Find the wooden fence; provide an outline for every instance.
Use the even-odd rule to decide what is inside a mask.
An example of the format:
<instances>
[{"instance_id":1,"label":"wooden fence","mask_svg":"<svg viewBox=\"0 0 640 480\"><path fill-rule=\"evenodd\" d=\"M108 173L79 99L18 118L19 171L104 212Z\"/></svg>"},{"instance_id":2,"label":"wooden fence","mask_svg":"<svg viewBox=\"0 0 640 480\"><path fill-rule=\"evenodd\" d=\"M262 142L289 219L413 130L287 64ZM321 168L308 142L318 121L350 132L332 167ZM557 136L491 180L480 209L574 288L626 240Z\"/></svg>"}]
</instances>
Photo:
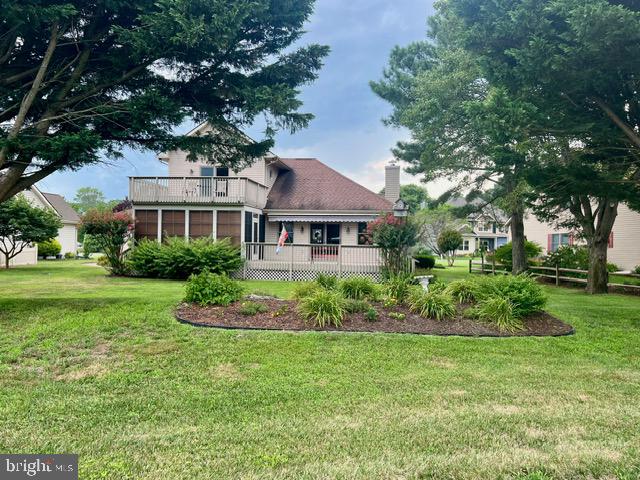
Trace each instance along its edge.
<instances>
[{"instance_id":1,"label":"wooden fence","mask_svg":"<svg viewBox=\"0 0 640 480\"><path fill-rule=\"evenodd\" d=\"M569 283L587 284L587 270L554 267L536 266L529 266L529 272L534 276L541 278L553 280L557 286L564 282ZM469 273L499 274L510 274L510 269L508 266L491 261L486 261L482 258L479 262L471 259L469 262ZM621 283L609 282L608 285L615 288L621 288L640 293L640 285L631 285ZM608 275L610 276L631 278L640 280L640 275L628 273L619 273L615 272Z\"/></svg>"}]
</instances>

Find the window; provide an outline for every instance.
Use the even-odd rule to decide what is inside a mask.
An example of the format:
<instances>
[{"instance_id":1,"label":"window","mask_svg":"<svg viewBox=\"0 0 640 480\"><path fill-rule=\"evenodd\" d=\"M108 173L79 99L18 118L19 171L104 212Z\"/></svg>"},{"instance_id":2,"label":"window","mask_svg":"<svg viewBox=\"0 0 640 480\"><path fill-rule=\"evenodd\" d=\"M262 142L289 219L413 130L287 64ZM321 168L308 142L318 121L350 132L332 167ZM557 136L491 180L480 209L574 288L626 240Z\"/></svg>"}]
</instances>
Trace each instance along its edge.
<instances>
[{"instance_id":1,"label":"window","mask_svg":"<svg viewBox=\"0 0 640 480\"><path fill-rule=\"evenodd\" d=\"M552 252L557 251L560 246L565 246L571 244L570 237L570 233L561 233L557 234L549 234L549 241L548 250Z\"/></svg>"},{"instance_id":2,"label":"window","mask_svg":"<svg viewBox=\"0 0 640 480\"><path fill-rule=\"evenodd\" d=\"M162 210L162 230L163 238L177 236L185 236L185 210Z\"/></svg>"},{"instance_id":3,"label":"window","mask_svg":"<svg viewBox=\"0 0 640 480\"><path fill-rule=\"evenodd\" d=\"M158 222L158 210L135 210L135 238L138 239L147 238L157 240Z\"/></svg>"},{"instance_id":4,"label":"window","mask_svg":"<svg viewBox=\"0 0 640 480\"><path fill-rule=\"evenodd\" d=\"M368 232L368 223L364 222L358 222L358 228L357 245L373 245L372 234Z\"/></svg>"},{"instance_id":5,"label":"window","mask_svg":"<svg viewBox=\"0 0 640 480\"><path fill-rule=\"evenodd\" d=\"M206 166L207 167L202 166L201 168L200 166L200 176L205 177L213 177L214 175L214 167Z\"/></svg>"},{"instance_id":6,"label":"window","mask_svg":"<svg viewBox=\"0 0 640 480\"><path fill-rule=\"evenodd\" d=\"M340 224L326 224L326 244L333 245L339 245L341 236L340 234L341 228Z\"/></svg>"},{"instance_id":7,"label":"window","mask_svg":"<svg viewBox=\"0 0 640 480\"><path fill-rule=\"evenodd\" d=\"M227 167L217 167L216 170L216 176L223 177L228 177L229 175L229 168Z\"/></svg>"},{"instance_id":8,"label":"window","mask_svg":"<svg viewBox=\"0 0 640 480\"><path fill-rule=\"evenodd\" d=\"M279 226L277 234L277 238L279 239L281 233L284 225L284 227L288 233L288 237L285 243L292 244L294 239L294 233L293 222L279 222Z\"/></svg>"},{"instance_id":9,"label":"window","mask_svg":"<svg viewBox=\"0 0 640 480\"><path fill-rule=\"evenodd\" d=\"M469 251L469 249L470 245L469 240L463 240L463 245L462 250L465 251Z\"/></svg>"},{"instance_id":10,"label":"window","mask_svg":"<svg viewBox=\"0 0 640 480\"><path fill-rule=\"evenodd\" d=\"M189 236L192 238L207 237L211 237L213 232L213 211L196 211L192 210L189 214Z\"/></svg>"},{"instance_id":11,"label":"window","mask_svg":"<svg viewBox=\"0 0 640 480\"><path fill-rule=\"evenodd\" d=\"M217 211L217 239L229 238L232 244L237 246L241 244L241 211Z\"/></svg>"}]
</instances>

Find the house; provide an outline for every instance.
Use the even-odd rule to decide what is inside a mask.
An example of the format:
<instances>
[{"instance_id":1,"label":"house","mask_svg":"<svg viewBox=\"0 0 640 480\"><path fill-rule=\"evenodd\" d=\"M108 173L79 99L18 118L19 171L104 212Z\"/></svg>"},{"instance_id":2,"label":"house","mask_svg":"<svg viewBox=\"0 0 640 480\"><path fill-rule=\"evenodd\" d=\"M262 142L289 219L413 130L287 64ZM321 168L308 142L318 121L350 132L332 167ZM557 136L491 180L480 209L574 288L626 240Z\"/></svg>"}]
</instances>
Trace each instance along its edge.
<instances>
[{"instance_id":1,"label":"house","mask_svg":"<svg viewBox=\"0 0 640 480\"><path fill-rule=\"evenodd\" d=\"M236 245L241 245L246 264L243 274L248 278L301 279L313 278L318 272L341 274L377 274L380 266L380 257L367 232L367 224L381 213L392 211L394 202L399 198L399 165L387 165L385 172L385 197L374 193L314 158L284 158L268 156L239 171L204 161L189 161L185 151L173 151L160 155L159 159L168 166L168 177L130 177L129 195L133 208L136 239L149 238L160 241L169 236L228 238ZM286 245L276 253L277 241L284 228L287 233ZM192 131L189 135L199 135L209 127L205 123Z\"/></svg>"},{"instance_id":2,"label":"house","mask_svg":"<svg viewBox=\"0 0 640 480\"><path fill-rule=\"evenodd\" d=\"M618 214L609 241L607 256L609 262L613 263L624 270L630 270L640 264L640 220L640 213L634 211L624 204L618 206ZM557 250L560 246L585 243L574 233L567 229L560 230L548 224L541 222L532 214L526 214L525 219L525 235L527 240L535 242L543 248L543 255Z\"/></svg>"},{"instance_id":3,"label":"house","mask_svg":"<svg viewBox=\"0 0 640 480\"><path fill-rule=\"evenodd\" d=\"M456 251L456 255L465 255L472 254L482 248L486 251L493 251L505 244L510 240L509 235L508 220L506 214L501 210L491 205L486 205L478 211L470 214L466 217L466 223L459 228L463 238L463 243L460 249ZM449 200L447 204L455 208L465 207L469 205L465 199L458 197ZM475 201L471 203L479 206L481 201Z\"/></svg>"},{"instance_id":4,"label":"house","mask_svg":"<svg viewBox=\"0 0 640 480\"><path fill-rule=\"evenodd\" d=\"M63 197L57 194L41 192L37 187L33 186L19 194L24 196L31 204L41 208L51 209L59 216L62 223L62 227L58 231L56 239L61 245L61 255L68 253L77 254L77 232L80 221L80 217L66 201ZM36 264L38 259L37 244L25 249L10 261L11 266ZM0 252L0 264L4 264L4 256Z\"/></svg>"}]
</instances>

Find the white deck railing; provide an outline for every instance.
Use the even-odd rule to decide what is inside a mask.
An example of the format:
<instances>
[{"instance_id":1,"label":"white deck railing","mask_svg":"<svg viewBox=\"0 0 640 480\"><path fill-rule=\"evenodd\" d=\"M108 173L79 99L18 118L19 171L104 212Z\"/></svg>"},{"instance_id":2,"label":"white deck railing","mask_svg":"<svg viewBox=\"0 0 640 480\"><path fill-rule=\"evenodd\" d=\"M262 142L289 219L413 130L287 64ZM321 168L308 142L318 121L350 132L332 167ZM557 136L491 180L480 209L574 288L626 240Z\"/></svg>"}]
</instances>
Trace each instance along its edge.
<instances>
[{"instance_id":1,"label":"white deck railing","mask_svg":"<svg viewBox=\"0 0 640 480\"><path fill-rule=\"evenodd\" d=\"M280 252L276 253L277 243L258 243L248 242L243 244L242 252L245 259L244 270L244 277L249 278L304 280L313 279L319 273L331 274L340 277L359 275L378 277L381 272L383 264L380 248L375 246L343 245L288 244L281 248Z\"/></svg>"},{"instance_id":2,"label":"white deck railing","mask_svg":"<svg viewBox=\"0 0 640 480\"><path fill-rule=\"evenodd\" d=\"M246 205L263 209L266 203L267 187L247 178L241 177L129 177L129 197L133 203L159 204L233 204Z\"/></svg>"}]
</instances>

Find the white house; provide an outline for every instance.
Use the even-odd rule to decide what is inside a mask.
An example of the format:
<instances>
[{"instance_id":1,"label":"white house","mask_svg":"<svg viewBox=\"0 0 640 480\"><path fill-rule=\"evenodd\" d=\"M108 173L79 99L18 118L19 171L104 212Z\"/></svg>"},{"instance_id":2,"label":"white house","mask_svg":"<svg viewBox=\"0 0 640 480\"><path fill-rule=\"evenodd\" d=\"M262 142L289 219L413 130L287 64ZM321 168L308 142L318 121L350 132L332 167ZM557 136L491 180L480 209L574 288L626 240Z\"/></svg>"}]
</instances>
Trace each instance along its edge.
<instances>
[{"instance_id":1,"label":"white house","mask_svg":"<svg viewBox=\"0 0 640 480\"><path fill-rule=\"evenodd\" d=\"M505 244L510 240L509 229L507 225L507 218L504 212L497 208L491 205L487 205L479 211L469 214L466 219L466 224L461 226L460 231L463 239L463 243L460 249L456 251L456 255L465 255L472 254L482 248L486 251L493 251ZM469 204L464 198L456 197L448 201L447 204L455 208L465 207ZM481 201L471 202L476 205L480 205Z\"/></svg>"},{"instance_id":2,"label":"white house","mask_svg":"<svg viewBox=\"0 0 640 480\"><path fill-rule=\"evenodd\" d=\"M61 245L61 256L68 252L75 254L77 253L77 231L80 221L80 217L66 201L61 195L42 192L34 186L18 195L23 195L32 205L42 208L50 209L58 215L63 225L58 231L56 239ZM36 264L38 259L37 244L25 249L10 261L11 266ZM4 256L0 252L0 265L4 263Z\"/></svg>"},{"instance_id":3,"label":"white house","mask_svg":"<svg viewBox=\"0 0 640 480\"><path fill-rule=\"evenodd\" d=\"M135 219L135 237L161 240L169 236L228 238L236 245L242 245L250 277L255 269L255 278L311 278L310 272L326 271L336 273L348 273L349 269L361 268L357 273L365 274L367 268L378 269L379 255L367 232L367 224L383 212L390 212L399 196L399 165L386 166L385 196L378 195L332 169L315 158L282 158L270 156L259 159L249 167L238 171L204 161L187 161L187 152L173 150L158 157L168 168L168 177L130 177L129 194ZM285 248L277 254L275 246L284 227L288 234ZM208 126L204 123L189 134L197 135L207 131Z\"/></svg>"}]
</instances>

